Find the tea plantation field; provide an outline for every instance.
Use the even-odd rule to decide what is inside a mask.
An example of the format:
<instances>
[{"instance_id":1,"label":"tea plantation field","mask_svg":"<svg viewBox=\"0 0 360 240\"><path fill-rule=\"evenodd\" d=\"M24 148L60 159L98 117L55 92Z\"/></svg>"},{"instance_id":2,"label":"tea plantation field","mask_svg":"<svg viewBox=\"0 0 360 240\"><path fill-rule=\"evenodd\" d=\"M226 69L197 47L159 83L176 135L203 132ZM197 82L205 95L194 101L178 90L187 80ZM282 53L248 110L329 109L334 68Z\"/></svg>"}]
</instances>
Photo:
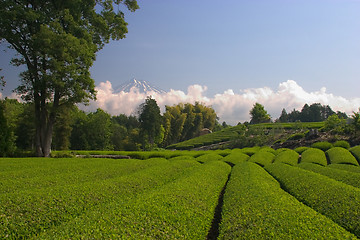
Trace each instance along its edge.
<instances>
[{"instance_id":1,"label":"tea plantation field","mask_svg":"<svg viewBox=\"0 0 360 240\"><path fill-rule=\"evenodd\" d=\"M202 151L118 152L77 152L85 155L104 154L118 154L130 156L132 159L86 158L0 158L0 239L358 239L360 235L360 146L349 149L334 147L326 151L315 148L304 148L300 150L280 149L276 150L266 147L261 147L228 150Z\"/></svg>"}]
</instances>

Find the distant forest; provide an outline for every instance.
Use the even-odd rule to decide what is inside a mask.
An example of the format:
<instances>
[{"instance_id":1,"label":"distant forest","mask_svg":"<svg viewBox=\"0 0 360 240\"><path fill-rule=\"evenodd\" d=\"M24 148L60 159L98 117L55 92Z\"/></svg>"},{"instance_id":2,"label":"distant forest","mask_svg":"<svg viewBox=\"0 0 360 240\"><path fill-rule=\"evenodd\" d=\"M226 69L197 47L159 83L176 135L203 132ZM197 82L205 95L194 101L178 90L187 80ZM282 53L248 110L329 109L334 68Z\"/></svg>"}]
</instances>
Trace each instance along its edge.
<instances>
[{"instance_id":1,"label":"distant forest","mask_svg":"<svg viewBox=\"0 0 360 240\"><path fill-rule=\"evenodd\" d=\"M99 108L95 112L87 113L74 106L61 109L54 127L54 134L52 144L52 150L143 150L155 147L165 147L169 145L196 137L205 128L215 132L230 126L225 121L220 125L215 110L200 103L190 104L180 104L172 106L167 106L165 111L162 115L155 99L148 98L139 108L136 116L128 116L123 114L112 116ZM34 106L28 103L21 103L14 99L6 99L0 101L0 127L1 131L0 148L1 155L10 155L16 151L34 150L35 121ZM309 105L305 104L301 111L294 110L288 113L283 108L281 116L273 122L317 122L324 121L334 114L341 119L348 119L347 114L340 112L334 112L328 105L324 106L318 103ZM250 113L251 123L270 122L272 121L263 106L257 103ZM260 107L259 112L255 106ZM260 119L255 117L260 115Z\"/></svg>"}]
</instances>

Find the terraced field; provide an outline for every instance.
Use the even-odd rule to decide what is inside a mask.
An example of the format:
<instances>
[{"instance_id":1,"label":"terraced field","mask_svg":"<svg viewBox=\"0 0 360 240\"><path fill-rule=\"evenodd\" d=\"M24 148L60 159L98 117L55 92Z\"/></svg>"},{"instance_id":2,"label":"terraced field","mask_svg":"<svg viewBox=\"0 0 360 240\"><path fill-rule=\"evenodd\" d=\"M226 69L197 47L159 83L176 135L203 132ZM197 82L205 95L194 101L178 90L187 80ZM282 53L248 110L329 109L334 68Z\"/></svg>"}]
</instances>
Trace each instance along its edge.
<instances>
[{"instance_id":1,"label":"terraced field","mask_svg":"<svg viewBox=\"0 0 360 240\"><path fill-rule=\"evenodd\" d=\"M18 159L0 158L0 239L356 239L360 237L360 186L359 147L348 149L335 147L324 152L318 149L308 148L300 153L287 149L257 148L195 152L187 151L142 152L110 152L106 154L115 154L128 155L135 159L75 158L26 158Z\"/></svg>"}]
</instances>

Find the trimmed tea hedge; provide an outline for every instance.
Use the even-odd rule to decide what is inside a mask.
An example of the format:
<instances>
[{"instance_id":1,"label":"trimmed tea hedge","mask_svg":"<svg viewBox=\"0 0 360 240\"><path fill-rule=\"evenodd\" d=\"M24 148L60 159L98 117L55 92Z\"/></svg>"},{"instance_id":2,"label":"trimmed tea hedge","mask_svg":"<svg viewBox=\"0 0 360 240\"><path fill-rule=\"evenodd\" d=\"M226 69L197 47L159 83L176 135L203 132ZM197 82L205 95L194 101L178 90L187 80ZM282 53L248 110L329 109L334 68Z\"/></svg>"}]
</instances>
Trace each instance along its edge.
<instances>
[{"instance_id":1,"label":"trimmed tea hedge","mask_svg":"<svg viewBox=\"0 0 360 240\"><path fill-rule=\"evenodd\" d=\"M201 163L203 163L211 161L215 161L219 160L223 158L221 155L213 153L207 153L209 154L205 154L200 156L195 159L197 161Z\"/></svg>"},{"instance_id":2,"label":"trimmed tea hedge","mask_svg":"<svg viewBox=\"0 0 360 240\"><path fill-rule=\"evenodd\" d=\"M313 163L325 166L327 165L327 161L325 153L321 150L316 148L310 148L306 150L301 154L301 158L300 163L304 162Z\"/></svg>"},{"instance_id":3,"label":"trimmed tea hedge","mask_svg":"<svg viewBox=\"0 0 360 240\"><path fill-rule=\"evenodd\" d=\"M283 151L279 153L279 154L275 156L274 163L285 163L290 165L294 165L298 164L299 156L299 155L296 151L288 149L288 150Z\"/></svg>"},{"instance_id":4,"label":"trimmed tea hedge","mask_svg":"<svg viewBox=\"0 0 360 240\"><path fill-rule=\"evenodd\" d=\"M221 159L221 161L227 162L233 164L237 164L248 160L249 158L249 156L243 153L239 150L240 151L233 151L232 153Z\"/></svg>"},{"instance_id":5,"label":"trimmed tea hedge","mask_svg":"<svg viewBox=\"0 0 360 240\"><path fill-rule=\"evenodd\" d=\"M337 141L332 145L335 147L341 147L347 149L351 148L350 147L350 145L347 141L341 140Z\"/></svg>"},{"instance_id":6,"label":"trimmed tea hedge","mask_svg":"<svg viewBox=\"0 0 360 240\"><path fill-rule=\"evenodd\" d=\"M360 188L360 174L334 168L326 167L311 163L300 163L298 166L304 169L312 171L331 178L344 183L355 187Z\"/></svg>"},{"instance_id":7,"label":"trimmed tea hedge","mask_svg":"<svg viewBox=\"0 0 360 240\"><path fill-rule=\"evenodd\" d=\"M316 148L321 150L325 152L326 151L333 147L334 146L330 143L326 141L322 141L324 142L317 142L312 144L311 146L312 148Z\"/></svg>"},{"instance_id":8,"label":"trimmed tea hedge","mask_svg":"<svg viewBox=\"0 0 360 240\"><path fill-rule=\"evenodd\" d=\"M331 164L349 164L359 166L359 164L353 155L346 149L339 147L335 147L326 151L326 154Z\"/></svg>"},{"instance_id":9,"label":"trimmed tea hedge","mask_svg":"<svg viewBox=\"0 0 360 240\"><path fill-rule=\"evenodd\" d=\"M349 150L357 160L360 165L360 145L358 146L356 146L349 149Z\"/></svg>"},{"instance_id":10,"label":"trimmed tea hedge","mask_svg":"<svg viewBox=\"0 0 360 240\"><path fill-rule=\"evenodd\" d=\"M308 147L298 147L293 150L295 151L300 154L301 154L308 149L310 148Z\"/></svg>"},{"instance_id":11,"label":"trimmed tea hedge","mask_svg":"<svg viewBox=\"0 0 360 240\"><path fill-rule=\"evenodd\" d=\"M227 164L220 161L213 161L202 165L186 175L156 189L151 190L128 200L119 202L113 201L109 205L93 210L58 227L49 229L42 234L39 238L58 239L111 239L115 238L124 239L205 239L211 226L215 208L218 202L218 198L232 168Z\"/></svg>"},{"instance_id":12,"label":"trimmed tea hedge","mask_svg":"<svg viewBox=\"0 0 360 240\"><path fill-rule=\"evenodd\" d=\"M327 165L329 166L327 167L334 168L347 171L351 172L360 173L360 167L358 166L353 165L341 164L329 164L331 165Z\"/></svg>"},{"instance_id":13,"label":"trimmed tea hedge","mask_svg":"<svg viewBox=\"0 0 360 240\"><path fill-rule=\"evenodd\" d=\"M270 164L274 161L275 155L272 153L265 150L261 150L259 151L250 157L248 161L251 162L253 162L259 164L260 166L264 166L268 164Z\"/></svg>"},{"instance_id":14,"label":"trimmed tea hedge","mask_svg":"<svg viewBox=\"0 0 360 240\"><path fill-rule=\"evenodd\" d=\"M253 163L248 162L244 162L234 166L232 172L224 197L224 201L219 239L356 239L356 237L348 232L332 221L296 200L295 198L281 189L280 184L261 167Z\"/></svg>"},{"instance_id":15,"label":"trimmed tea hedge","mask_svg":"<svg viewBox=\"0 0 360 240\"><path fill-rule=\"evenodd\" d=\"M165 159L152 159L147 161L140 161L148 167L137 165L139 169L127 172L121 171L122 166L119 167L108 165L109 168L119 169L119 175L111 175L107 178L96 180L96 175L101 174L106 174L106 171L100 170L91 181L84 182L74 179L73 183L67 183L57 182L54 186L48 187L48 186L37 189L26 189L9 194L0 194L0 239L8 238L13 239L22 239L34 238L47 229L56 227L79 217L89 211L95 208L103 208L112 202L120 202L130 198L135 198L139 194L150 189L155 189L174 180L202 165L194 161L174 161L170 162ZM39 168L46 171L52 169L57 169L57 162L53 162L45 167L36 165L35 166L32 174L43 175ZM69 170L71 170L71 166L77 167L76 163L69 164L68 159L55 159L62 163L64 162L70 165ZM107 159L98 159L94 162L102 162L103 165L107 165ZM37 162L37 159L23 159L30 162ZM22 184L26 186L28 181L23 181ZM130 162L127 167L132 167ZM50 182L52 178L47 178ZM4 185L11 184L5 182ZM44 177L48 176L45 172ZM135 162L140 160L131 160Z\"/></svg>"},{"instance_id":16,"label":"trimmed tea hedge","mask_svg":"<svg viewBox=\"0 0 360 240\"><path fill-rule=\"evenodd\" d=\"M282 187L288 192L300 201L309 206L318 212L328 217L349 231L360 237L360 189L353 187L330 178L310 171L280 163L276 163L265 166L265 169L280 182Z\"/></svg>"}]
</instances>

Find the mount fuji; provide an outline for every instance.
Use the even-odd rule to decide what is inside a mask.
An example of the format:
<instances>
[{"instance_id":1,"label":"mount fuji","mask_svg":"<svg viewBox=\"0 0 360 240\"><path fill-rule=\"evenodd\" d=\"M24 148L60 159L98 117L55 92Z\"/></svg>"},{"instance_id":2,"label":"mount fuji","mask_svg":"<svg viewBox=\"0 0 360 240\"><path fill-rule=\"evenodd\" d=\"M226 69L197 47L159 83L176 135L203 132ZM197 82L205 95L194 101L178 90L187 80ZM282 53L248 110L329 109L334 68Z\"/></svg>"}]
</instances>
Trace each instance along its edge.
<instances>
[{"instance_id":1,"label":"mount fuji","mask_svg":"<svg viewBox=\"0 0 360 240\"><path fill-rule=\"evenodd\" d=\"M153 92L161 94L162 93L167 93L163 90L158 88L143 80L138 80L134 78L129 81L122 84L114 89L114 92L122 92L120 91L127 92L131 92L129 91L133 88L136 88L140 93Z\"/></svg>"}]
</instances>

